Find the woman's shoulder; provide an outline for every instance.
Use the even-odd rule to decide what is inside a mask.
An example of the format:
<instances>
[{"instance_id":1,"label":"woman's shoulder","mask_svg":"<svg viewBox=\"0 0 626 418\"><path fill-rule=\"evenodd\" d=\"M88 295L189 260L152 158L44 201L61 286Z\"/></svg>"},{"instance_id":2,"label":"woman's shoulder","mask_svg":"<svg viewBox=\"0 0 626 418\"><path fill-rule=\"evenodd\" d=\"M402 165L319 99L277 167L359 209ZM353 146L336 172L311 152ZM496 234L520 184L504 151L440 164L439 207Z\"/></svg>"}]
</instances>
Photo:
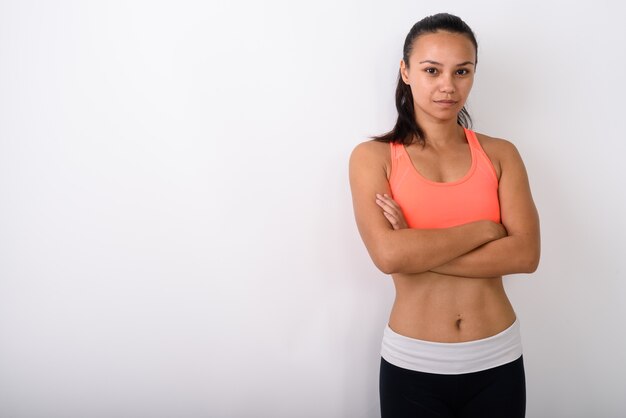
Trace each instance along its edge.
<instances>
[{"instance_id":1,"label":"woman's shoulder","mask_svg":"<svg viewBox=\"0 0 626 418\"><path fill-rule=\"evenodd\" d=\"M481 133L475 132L478 140L483 150L491 161L496 171L498 178L500 178L503 166L512 159L520 159L518 150L512 142L506 139L489 136Z\"/></svg>"},{"instance_id":2,"label":"woman's shoulder","mask_svg":"<svg viewBox=\"0 0 626 418\"><path fill-rule=\"evenodd\" d=\"M390 144L388 142L384 142L373 139L359 143L355 147L353 152L364 153L372 153L376 154L385 153L389 153Z\"/></svg>"},{"instance_id":3,"label":"woman's shoulder","mask_svg":"<svg viewBox=\"0 0 626 418\"><path fill-rule=\"evenodd\" d=\"M515 145L510 141L506 139L489 136L485 134L481 133L475 132L477 138L482 148L488 153L491 151L495 153L507 153L515 151Z\"/></svg>"},{"instance_id":4,"label":"woman's shoulder","mask_svg":"<svg viewBox=\"0 0 626 418\"><path fill-rule=\"evenodd\" d=\"M476 136L481 146L490 159L498 161L498 162L512 158L516 159L520 158L519 152L513 142L502 138L493 137L480 133L476 132Z\"/></svg>"},{"instance_id":5,"label":"woman's shoulder","mask_svg":"<svg viewBox=\"0 0 626 418\"><path fill-rule=\"evenodd\" d=\"M369 140L360 143L354 148L351 155L351 159L366 160L371 162L376 161L388 161L390 158L390 143L373 140Z\"/></svg>"},{"instance_id":6,"label":"woman's shoulder","mask_svg":"<svg viewBox=\"0 0 626 418\"><path fill-rule=\"evenodd\" d=\"M391 158L390 143L374 140L367 140L356 145L351 154L350 159L350 166L354 168L363 169L369 169L377 167L383 167L388 174L390 172Z\"/></svg>"}]
</instances>

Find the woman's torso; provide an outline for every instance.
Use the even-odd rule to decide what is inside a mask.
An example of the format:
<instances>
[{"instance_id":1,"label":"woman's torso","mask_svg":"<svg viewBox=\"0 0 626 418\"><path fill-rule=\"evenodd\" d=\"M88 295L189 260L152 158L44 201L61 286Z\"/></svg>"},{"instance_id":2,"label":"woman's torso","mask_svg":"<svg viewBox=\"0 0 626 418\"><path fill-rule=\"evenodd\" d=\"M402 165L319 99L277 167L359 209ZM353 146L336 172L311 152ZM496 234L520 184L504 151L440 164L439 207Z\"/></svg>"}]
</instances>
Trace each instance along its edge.
<instances>
[{"instance_id":1,"label":"woman's torso","mask_svg":"<svg viewBox=\"0 0 626 418\"><path fill-rule=\"evenodd\" d=\"M450 342L471 341L495 335L510 326L515 321L515 314L503 288L502 278L471 278L445 275L429 271L417 274L392 274L396 290L396 297L388 325L399 334L427 341ZM459 148L455 170L464 174L445 182L434 181L427 177L429 169L428 159L421 159L419 145L407 148L400 144L390 144L388 179L393 197L402 208L409 227L414 228L444 228L483 219L500 222L498 198L498 166L485 151L473 131L464 130L468 144Z\"/></svg>"}]
</instances>

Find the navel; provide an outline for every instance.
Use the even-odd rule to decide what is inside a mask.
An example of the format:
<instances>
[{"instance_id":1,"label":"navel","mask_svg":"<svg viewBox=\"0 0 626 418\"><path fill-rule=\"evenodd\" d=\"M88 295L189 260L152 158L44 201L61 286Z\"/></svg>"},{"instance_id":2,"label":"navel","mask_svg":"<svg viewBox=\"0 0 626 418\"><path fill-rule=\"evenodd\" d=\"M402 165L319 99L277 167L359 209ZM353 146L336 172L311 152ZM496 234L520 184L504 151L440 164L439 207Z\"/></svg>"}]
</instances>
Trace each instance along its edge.
<instances>
[{"instance_id":1,"label":"navel","mask_svg":"<svg viewBox=\"0 0 626 418\"><path fill-rule=\"evenodd\" d=\"M461 326L462 320L461 314L458 314L455 322L456 328L460 330Z\"/></svg>"}]
</instances>

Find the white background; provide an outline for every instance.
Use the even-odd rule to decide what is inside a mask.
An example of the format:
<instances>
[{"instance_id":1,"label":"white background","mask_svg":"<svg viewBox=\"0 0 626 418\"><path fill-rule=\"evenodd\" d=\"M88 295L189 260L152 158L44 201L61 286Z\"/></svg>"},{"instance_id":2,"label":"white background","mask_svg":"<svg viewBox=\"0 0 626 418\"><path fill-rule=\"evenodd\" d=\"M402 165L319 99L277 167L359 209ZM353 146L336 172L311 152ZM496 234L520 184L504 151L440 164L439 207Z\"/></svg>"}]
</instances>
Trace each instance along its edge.
<instances>
[{"instance_id":1,"label":"white background","mask_svg":"<svg viewBox=\"0 0 626 418\"><path fill-rule=\"evenodd\" d=\"M426 2L318 1L314 2L12 1L0 1L0 416L4 418L192 417L378 417L377 381L380 340L393 298L392 281L373 267L360 240L353 219L347 175L348 154L357 143L390 129L395 119L393 96L403 40L414 21L443 10L460 15L475 31L479 42L479 68L469 106L477 131L513 140L525 159L542 224L542 262L536 274L506 277L506 285L522 325L527 376L529 417L622 417L626 408L626 375L625 193L624 76L626 69L624 6L606 1Z\"/></svg>"}]
</instances>

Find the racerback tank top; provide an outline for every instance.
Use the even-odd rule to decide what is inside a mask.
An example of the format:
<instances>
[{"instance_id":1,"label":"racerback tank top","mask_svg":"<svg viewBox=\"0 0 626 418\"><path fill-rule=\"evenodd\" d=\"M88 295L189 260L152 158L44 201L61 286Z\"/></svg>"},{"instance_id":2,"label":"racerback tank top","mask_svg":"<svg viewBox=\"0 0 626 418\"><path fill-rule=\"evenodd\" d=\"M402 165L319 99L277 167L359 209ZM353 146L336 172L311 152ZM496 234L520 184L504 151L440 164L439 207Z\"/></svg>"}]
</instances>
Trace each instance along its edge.
<instances>
[{"instance_id":1,"label":"racerback tank top","mask_svg":"<svg viewBox=\"0 0 626 418\"><path fill-rule=\"evenodd\" d=\"M500 210L498 194L498 179L493 165L481 146L474 132L464 128L471 155L471 165L469 171L461 178L452 182L436 182L428 179L421 175L414 166L404 145L399 143L390 143L391 151L391 172L389 182L393 198L401 207L409 228L425 229L446 228L480 220L490 220L500 223Z\"/></svg>"}]
</instances>

